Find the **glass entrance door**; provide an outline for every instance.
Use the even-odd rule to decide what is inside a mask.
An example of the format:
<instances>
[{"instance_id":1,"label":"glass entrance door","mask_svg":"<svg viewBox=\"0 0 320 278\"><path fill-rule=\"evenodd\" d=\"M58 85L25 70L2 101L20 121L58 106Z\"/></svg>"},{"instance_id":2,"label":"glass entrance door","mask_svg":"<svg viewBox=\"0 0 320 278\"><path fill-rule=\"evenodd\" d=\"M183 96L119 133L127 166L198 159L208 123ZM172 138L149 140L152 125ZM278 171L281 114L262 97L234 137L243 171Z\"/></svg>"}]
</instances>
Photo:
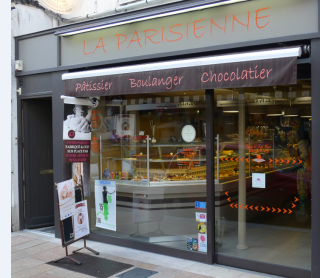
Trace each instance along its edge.
<instances>
[{"instance_id":1,"label":"glass entrance door","mask_svg":"<svg viewBox=\"0 0 320 278\"><path fill-rule=\"evenodd\" d=\"M311 80L300 80L297 85L293 86L247 88L224 90L215 90L215 112L214 120L216 137L215 200L216 223L215 234L216 253L238 258L309 270L311 269L311 158L312 154L311 129Z\"/></svg>"}]
</instances>

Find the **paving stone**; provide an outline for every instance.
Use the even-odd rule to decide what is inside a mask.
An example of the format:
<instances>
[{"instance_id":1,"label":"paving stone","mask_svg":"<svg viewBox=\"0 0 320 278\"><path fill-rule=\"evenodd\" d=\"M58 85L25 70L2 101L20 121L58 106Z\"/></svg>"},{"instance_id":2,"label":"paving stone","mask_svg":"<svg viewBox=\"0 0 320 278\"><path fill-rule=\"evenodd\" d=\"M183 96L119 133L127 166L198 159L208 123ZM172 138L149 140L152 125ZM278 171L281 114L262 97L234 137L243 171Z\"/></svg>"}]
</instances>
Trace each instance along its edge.
<instances>
[{"instance_id":1,"label":"paving stone","mask_svg":"<svg viewBox=\"0 0 320 278\"><path fill-rule=\"evenodd\" d=\"M30 277L33 278L59 278L59 276L57 276L50 274L46 272L44 273L43 273Z\"/></svg>"},{"instance_id":2,"label":"paving stone","mask_svg":"<svg viewBox=\"0 0 320 278\"><path fill-rule=\"evenodd\" d=\"M26 278L33 277L36 275L41 274L47 271L48 271L54 267L49 265L43 264L33 267L26 270L23 270L12 275L12 278Z\"/></svg>"},{"instance_id":3,"label":"paving stone","mask_svg":"<svg viewBox=\"0 0 320 278\"><path fill-rule=\"evenodd\" d=\"M201 275L189 272L182 272L174 276L172 277L174 278L209 278L210 276Z\"/></svg>"},{"instance_id":4,"label":"paving stone","mask_svg":"<svg viewBox=\"0 0 320 278\"><path fill-rule=\"evenodd\" d=\"M58 277L67 277L77 272L70 271L62 268L56 267L54 268L49 271L46 272L48 273Z\"/></svg>"},{"instance_id":5,"label":"paving stone","mask_svg":"<svg viewBox=\"0 0 320 278\"><path fill-rule=\"evenodd\" d=\"M25 271L30 268L35 267L35 266L43 264L43 261L37 260L32 258L26 257L12 262L11 265L11 272L12 274L17 273L21 271Z\"/></svg>"},{"instance_id":6,"label":"paving stone","mask_svg":"<svg viewBox=\"0 0 320 278\"><path fill-rule=\"evenodd\" d=\"M92 276L80 273L75 273L71 275L66 277L67 278L91 278L95 276Z\"/></svg>"},{"instance_id":7,"label":"paving stone","mask_svg":"<svg viewBox=\"0 0 320 278\"><path fill-rule=\"evenodd\" d=\"M159 272L151 277L153 278L171 278L178 274L182 272L181 270L180 270L159 266L153 270Z\"/></svg>"},{"instance_id":8,"label":"paving stone","mask_svg":"<svg viewBox=\"0 0 320 278\"><path fill-rule=\"evenodd\" d=\"M11 249L11 253L17 252L21 250L22 250L38 245L45 243L47 241L39 240L34 240L33 238L33 240L17 245L13 246Z\"/></svg>"},{"instance_id":9,"label":"paving stone","mask_svg":"<svg viewBox=\"0 0 320 278\"><path fill-rule=\"evenodd\" d=\"M16 236L11 238L11 247L25 243L33 240L34 239L29 237L23 236L18 235Z\"/></svg>"}]
</instances>

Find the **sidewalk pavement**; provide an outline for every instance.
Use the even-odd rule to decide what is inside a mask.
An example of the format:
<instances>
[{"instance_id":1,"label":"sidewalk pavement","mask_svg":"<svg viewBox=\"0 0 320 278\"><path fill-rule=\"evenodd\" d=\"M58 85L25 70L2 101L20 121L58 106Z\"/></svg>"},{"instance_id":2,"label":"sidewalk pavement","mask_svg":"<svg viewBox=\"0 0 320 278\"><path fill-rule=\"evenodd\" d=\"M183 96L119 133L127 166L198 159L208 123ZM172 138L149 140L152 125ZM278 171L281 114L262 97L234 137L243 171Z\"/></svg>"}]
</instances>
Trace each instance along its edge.
<instances>
[{"instance_id":1,"label":"sidewalk pavement","mask_svg":"<svg viewBox=\"0 0 320 278\"><path fill-rule=\"evenodd\" d=\"M222 278L253 278L280 277L219 265L210 265L142 251L87 240L87 246L92 248L99 252L99 257L130 264L142 268L159 272L150 278L205 278L209 277ZM58 258L65 256L65 250L61 245L61 240L53 237L33 233L25 231L11 233L11 277L18 278L25 278L29 277L38 278L54 278L58 277L77 278L87 278L92 276L82 274L46 264L46 263ZM79 241L68 247L69 254L74 250L83 246L83 241ZM86 250L79 251L94 256L95 255ZM111 277L113 278L119 274Z\"/></svg>"}]
</instances>

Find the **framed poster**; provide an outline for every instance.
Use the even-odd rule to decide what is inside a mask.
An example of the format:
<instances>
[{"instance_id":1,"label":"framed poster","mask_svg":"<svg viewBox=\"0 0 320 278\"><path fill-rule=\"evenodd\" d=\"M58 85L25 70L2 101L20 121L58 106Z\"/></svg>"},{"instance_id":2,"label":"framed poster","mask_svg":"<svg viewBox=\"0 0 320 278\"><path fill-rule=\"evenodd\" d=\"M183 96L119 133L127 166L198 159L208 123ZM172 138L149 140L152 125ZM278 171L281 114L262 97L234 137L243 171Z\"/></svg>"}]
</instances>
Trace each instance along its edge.
<instances>
[{"instance_id":1,"label":"framed poster","mask_svg":"<svg viewBox=\"0 0 320 278\"><path fill-rule=\"evenodd\" d=\"M64 220L64 219L69 217L72 216L72 207L75 203L75 183L73 179L71 179L57 184L57 188L59 201L60 216L60 220Z\"/></svg>"},{"instance_id":2,"label":"framed poster","mask_svg":"<svg viewBox=\"0 0 320 278\"><path fill-rule=\"evenodd\" d=\"M72 215L73 220L74 238L76 240L85 236L89 234L90 233L89 228L88 213L87 206L87 202L86 200L74 204L73 207L73 217Z\"/></svg>"},{"instance_id":3,"label":"framed poster","mask_svg":"<svg viewBox=\"0 0 320 278\"><path fill-rule=\"evenodd\" d=\"M95 197L96 219L96 227L99 227L105 229L116 231L116 181L95 180Z\"/></svg>"}]
</instances>

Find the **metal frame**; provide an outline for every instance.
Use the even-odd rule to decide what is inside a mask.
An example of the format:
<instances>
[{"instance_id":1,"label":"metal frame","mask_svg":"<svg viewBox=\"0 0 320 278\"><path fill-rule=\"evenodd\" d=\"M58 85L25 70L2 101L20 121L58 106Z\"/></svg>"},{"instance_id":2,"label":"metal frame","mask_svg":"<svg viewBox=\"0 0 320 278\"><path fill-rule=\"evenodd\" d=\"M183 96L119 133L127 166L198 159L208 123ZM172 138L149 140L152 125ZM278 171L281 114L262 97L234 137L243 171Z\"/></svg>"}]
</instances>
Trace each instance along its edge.
<instances>
[{"instance_id":1,"label":"metal frame","mask_svg":"<svg viewBox=\"0 0 320 278\"><path fill-rule=\"evenodd\" d=\"M215 261L214 257L215 251L215 189L215 178L214 174L215 166L214 155L215 151L214 146L215 135L214 126L214 90L210 89L205 91L206 103L206 140L207 174L206 192L207 196L207 263L212 265Z\"/></svg>"},{"instance_id":2,"label":"metal frame","mask_svg":"<svg viewBox=\"0 0 320 278\"><path fill-rule=\"evenodd\" d=\"M141 242L133 240L122 238L115 237L93 233L89 233L88 240L91 240L109 244L140 250L163 255L190 260L205 263L207 263L207 255L196 252L191 252L186 250L176 249L150 243Z\"/></svg>"},{"instance_id":3,"label":"metal frame","mask_svg":"<svg viewBox=\"0 0 320 278\"><path fill-rule=\"evenodd\" d=\"M313 166L312 177L312 223L311 222L312 230L311 232L312 236L312 253L311 258L312 262L311 266L312 278L320 278L320 267L319 263L320 255L320 240L319 236L320 230L320 218L318 214L320 213L320 202L316 199L320 197L320 173L315 166L317 165L320 155L320 147L317 143L319 139L320 133L320 110L316 108L320 101L320 95L318 91L320 86L320 82L319 78L320 72L320 39L311 41L312 52L311 55L311 86L312 102L316 104L314 108L315 109L311 108L312 118L311 126L312 134L311 143L312 141L312 162Z\"/></svg>"},{"instance_id":4,"label":"metal frame","mask_svg":"<svg viewBox=\"0 0 320 278\"><path fill-rule=\"evenodd\" d=\"M281 276L289 278L308 278L312 277L313 278L318 276L311 275L311 271L291 267L256 261L249 260L223 255L215 254L215 262L218 264L226 265L230 266L249 270L268 274Z\"/></svg>"}]
</instances>

